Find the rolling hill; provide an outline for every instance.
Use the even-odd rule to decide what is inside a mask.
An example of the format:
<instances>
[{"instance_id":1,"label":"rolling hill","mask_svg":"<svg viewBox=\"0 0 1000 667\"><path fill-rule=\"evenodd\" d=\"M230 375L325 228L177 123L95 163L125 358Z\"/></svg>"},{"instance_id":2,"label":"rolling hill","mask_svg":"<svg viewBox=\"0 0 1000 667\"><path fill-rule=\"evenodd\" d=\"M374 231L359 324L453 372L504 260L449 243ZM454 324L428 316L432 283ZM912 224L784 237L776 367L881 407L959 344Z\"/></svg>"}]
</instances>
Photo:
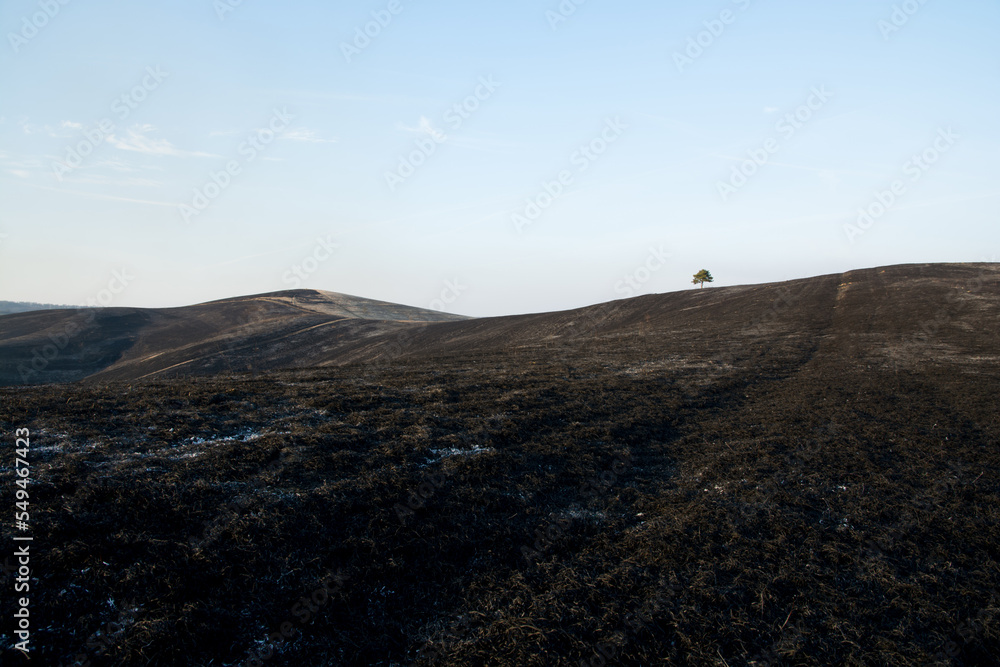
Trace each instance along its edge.
<instances>
[{"instance_id":1,"label":"rolling hill","mask_svg":"<svg viewBox=\"0 0 1000 667\"><path fill-rule=\"evenodd\" d=\"M440 321L441 315L318 292L277 293L164 311L121 309L99 312L45 373L84 382L0 387L0 430L30 433L31 587L32 659L42 664L500 666L656 665L996 665L1000 660L1000 417L1000 265L898 265L786 282L652 295L558 313ZM71 312L0 317L0 355L9 376L21 356L65 328ZM0 487L16 489L14 455L0 465ZM12 587L18 562L0 555L4 580ZM0 596L0 616L13 620L15 596ZM0 526L5 541L22 534L9 520Z\"/></svg>"},{"instance_id":2,"label":"rolling hill","mask_svg":"<svg viewBox=\"0 0 1000 667\"><path fill-rule=\"evenodd\" d=\"M162 374L203 374L307 365L323 361L335 353L344 354L369 338L407 326L423 326L428 323L464 319L459 316L319 290L295 290L220 300L187 307L164 309L120 308L40 311L0 317L0 384L62 382L86 379L133 379Z\"/></svg>"},{"instance_id":3,"label":"rolling hill","mask_svg":"<svg viewBox=\"0 0 1000 667\"><path fill-rule=\"evenodd\" d=\"M759 347L793 343L822 352L846 353L879 365L920 363L927 357L949 357L972 365L997 363L995 340L990 334L1000 323L996 286L999 269L991 264L941 265L930 264L868 269L772 284L718 288L645 296L562 312L474 319L328 292L300 290L241 297L174 309L113 308L94 310L33 312L0 317L0 384L119 380L330 366L351 363L383 363L396 359L481 355L504 349L514 354L561 353L589 346L620 347L625 354L634 344L668 348L676 359L710 350L719 355L754 354Z\"/></svg>"}]
</instances>

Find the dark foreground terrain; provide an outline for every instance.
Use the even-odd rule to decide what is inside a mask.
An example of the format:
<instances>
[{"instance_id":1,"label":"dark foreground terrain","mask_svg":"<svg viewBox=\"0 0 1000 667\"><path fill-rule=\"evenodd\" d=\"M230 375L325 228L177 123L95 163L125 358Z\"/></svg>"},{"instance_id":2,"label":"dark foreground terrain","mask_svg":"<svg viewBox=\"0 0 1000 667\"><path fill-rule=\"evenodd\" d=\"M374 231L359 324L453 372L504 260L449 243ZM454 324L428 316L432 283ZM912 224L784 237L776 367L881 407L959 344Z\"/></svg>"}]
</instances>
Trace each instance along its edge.
<instances>
[{"instance_id":1,"label":"dark foreground terrain","mask_svg":"<svg viewBox=\"0 0 1000 667\"><path fill-rule=\"evenodd\" d=\"M4 498L14 497L14 428L31 430L31 664L154 665L1000 665L1000 422L1000 266L983 264L891 267L780 284L652 296L567 313L426 324L321 367L221 375L178 375L0 389L0 426L9 445L0 477ZM7 556L1 609L6 646L12 643L14 560ZM9 649L4 664L29 664ZM19 531L4 520L5 545Z\"/></svg>"}]
</instances>

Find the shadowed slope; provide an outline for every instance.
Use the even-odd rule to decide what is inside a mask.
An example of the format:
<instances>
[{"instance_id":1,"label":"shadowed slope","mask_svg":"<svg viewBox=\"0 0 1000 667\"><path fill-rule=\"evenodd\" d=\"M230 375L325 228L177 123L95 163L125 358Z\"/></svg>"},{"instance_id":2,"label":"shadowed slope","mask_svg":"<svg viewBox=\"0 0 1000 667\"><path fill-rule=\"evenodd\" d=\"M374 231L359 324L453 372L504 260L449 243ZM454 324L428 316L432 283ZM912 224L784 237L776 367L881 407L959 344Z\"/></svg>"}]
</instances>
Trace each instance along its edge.
<instances>
[{"instance_id":1,"label":"shadowed slope","mask_svg":"<svg viewBox=\"0 0 1000 667\"><path fill-rule=\"evenodd\" d=\"M995 336L1000 320L997 264L929 264L868 269L771 284L715 288L645 296L561 312L474 319L323 291L299 290L228 299L177 309L116 309L27 313L0 318L0 382L5 384L72 381L81 379L118 380L351 364L380 365L399 359L473 358L502 351L516 356L566 359L583 358L597 347L612 359L616 352L638 370L673 364L703 364L710 373L722 372L735 361L752 359L776 347L794 355L848 355L860 363L907 367L947 356L971 367L998 363ZM637 362L643 349L668 350Z\"/></svg>"},{"instance_id":2,"label":"shadowed slope","mask_svg":"<svg viewBox=\"0 0 1000 667\"><path fill-rule=\"evenodd\" d=\"M59 382L80 380L88 377L134 379L161 372L199 374L308 364L326 348L306 332L321 330L323 340L360 339L379 331L392 330L398 321L421 326L428 322L464 319L454 315L329 292L296 290L234 298L180 308L158 309L120 308L42 311L0 317L0 384Z\"/></svg>"},{"instance_id":3,"label":"shadowed slope","mask_svg":"<svg viewBox=\"0 0 1000 667\"><path fill-rule=\"evenodd\" d=\"M784 346L804 354L848 356L860 363L887 367L912 366L942 355L971 368L1000 361L996 333L1000 328L1000 264L937 265L933 264L867 269L779 283L706 289L645 296L561 312L439 323L396 336L391 347L381 338L372 339L364 349L329 358L326 363L371 362L397 357L434 358L455 355L481 355L497 349L530 357L538 353L583 359L598 347L604 358L622 357L623 362L649 368L669 363L710 363L719 367ZM644 350L658 350L645 359Z\"/></svg>"}]
</instances>

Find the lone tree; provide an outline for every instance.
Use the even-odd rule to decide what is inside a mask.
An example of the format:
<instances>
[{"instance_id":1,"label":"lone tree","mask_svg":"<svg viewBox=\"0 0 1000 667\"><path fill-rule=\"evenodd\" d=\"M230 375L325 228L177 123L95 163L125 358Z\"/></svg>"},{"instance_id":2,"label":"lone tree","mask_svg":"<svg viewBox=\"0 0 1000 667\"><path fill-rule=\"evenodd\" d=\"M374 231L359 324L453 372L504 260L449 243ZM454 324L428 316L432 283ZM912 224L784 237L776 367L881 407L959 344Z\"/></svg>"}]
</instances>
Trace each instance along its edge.
<instances>
[{"instance_id":1,"label":"lone tree","mask_svg":"<svg viewBox=\"0 0 1000 667\"><path fill-rule=\"evenodd\" d=\"M702 289L706 282L710 283L714 281L714 279L709 271L703 269L693 276L692 284L700 284Z\"/></svg>"}]
</instances>

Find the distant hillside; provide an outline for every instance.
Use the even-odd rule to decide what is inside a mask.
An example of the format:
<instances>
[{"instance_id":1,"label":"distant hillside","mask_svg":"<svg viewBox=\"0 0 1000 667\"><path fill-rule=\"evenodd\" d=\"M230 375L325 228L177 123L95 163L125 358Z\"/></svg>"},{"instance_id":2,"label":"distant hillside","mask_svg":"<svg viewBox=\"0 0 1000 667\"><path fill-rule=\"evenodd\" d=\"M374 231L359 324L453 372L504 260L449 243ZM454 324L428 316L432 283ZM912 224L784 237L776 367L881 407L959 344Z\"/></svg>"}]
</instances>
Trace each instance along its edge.
<instances>
[{"instance_id":1,"label":"distant hillside","mask_svg":"<svg viewBox=\"0 0 1000 667\"><path fill-rule=\"evenodd\" d=\"M778 342L858 359L858 363L907 366L943 356L972 365L998 363L996 333L1000 328L1000 264L923 264L868 269L772 284L715 288L645 296L562 312L475 319L328 292L300 290L241 297L174 309L120 308L31 312L0 317L0 384L103 380L125 380L351 364L380 364L397 360L472 359L501 350L527 358L585 354L593 345L634 357L635 346L671 350L671 359L712 350L716 367L761 354ZM645 364L673 363L665 359L650 359Z\"/></svg>"},{"instance_id":2,"label":"distant hillside","mask_svg":"<svg viewBox=\"0 0 1000 667\"><path fill-rule=\"evenodd\" d=\"M43 310L66 309L79 308L75 306L46 304L43 303L31 302L0 301L0 315L28 312Z\"/></svg>"},{"instance_id":3,"label":"distant hillside","mask_svg":"<svg viewBox=\"0 0 1000 667\"><path fill-rule=\"evenodd\" d=\"M295 290L232 298L186 307L162 309L120 308L36 311L0 316L0 385L67 382L85 379L138 378L166 372L177 374L207 374L317 364L337 351L404 327L466 319L461 316L336 293L313 290Z\"/></svg>"}]
</instances>

